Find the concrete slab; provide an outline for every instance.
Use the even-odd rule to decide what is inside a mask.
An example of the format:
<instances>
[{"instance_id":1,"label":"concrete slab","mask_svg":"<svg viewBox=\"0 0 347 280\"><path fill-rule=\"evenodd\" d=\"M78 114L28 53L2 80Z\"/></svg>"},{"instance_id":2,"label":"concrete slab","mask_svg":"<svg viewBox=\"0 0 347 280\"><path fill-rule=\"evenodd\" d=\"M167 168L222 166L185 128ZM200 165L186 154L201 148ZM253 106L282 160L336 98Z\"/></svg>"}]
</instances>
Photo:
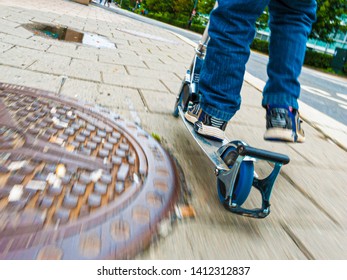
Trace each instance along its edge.
<instances>
[{"instance_id":1,"label":"concrete slab","mask_svg":"<svg viewBox=\"0 0 347 280\"><path fill-rule=\"evenodd\" d=\"M132 110L138 112L145 110L143 102L138 90L134 89L126 88L110 85L101 84L98 89L99 93L97 96L96 101L99 105L106 107L113 110L113 111L118 112L118 110Z\"/></svg>"},{"instance_id":2,"label":"concrete slab","mask_svg":"<svg viewBox=\"0 0 347 280\"><path fill-rule=\"evenodd\" d=\"M14 23L22 24L27 22L31 20L32 18L32 16L24 14L23 14L20 16L19 16L15 14L12 14L8 16L5 18L9 21L16 22Z\"/></svg>"},{"instance_id":3,"label":"concrete slab","mask_svg":"<svg viewBox=\"0 0 347 280\"><path fill-rule=\"evenodd\" d=\"M120 65L133 66L141 68L147 68L146 64L138 57L137 57L135 53L132 55L127 55L120 57L114 57L106 55L100 55L99 57L99 61L105 63L110 63Z\"/></svg>"},{"instance_id":4,"label":"concrete slab","mask_svg":"<svg viewBox=\"0 0 347 280\"><path fill-rule=\"evenodd\" d=\"M126 87L141 89L155 90L160 91L165 91L166 89L159 79L156 79L141 77L126 75L116 74L118 75L107 73L103 73L103 80L105 83L119 86Z\"/></svg>"},{"instance_id":5,"label":"concrete slab","mask_svg":"<svg viewBox=\"0 0 347 280\"><path fill-rule=\"evenodd\" d=\"M176 73L178 75L183 75L186 71L189 66L189 64L185 63L179 63L172 65L161 63L155 63L148 61L147 64L148 68L153 70L166 71L168 72L169 71Z\"/></svg>"},{"instance_id":6,"label":"concrete slab","mask_svg":"<svg viewBox=\"0 0 347 280\"><path fill-rule=\"evenodd\" d=\"M347 229L347 209L346 202L347 192L345 186L347 179L346 171L325 169L320 167L298 167L292 166L286 170L286 173L299 189L304 194L333 218L336 220L339 225Z\"/></svg>"},{"instance_id":7,"label":"concrete slab","mask_svg":"<svg viewBox=\"0 0 347 280\"><path fill-rule=\"evenodd\" d=\"M56 74L57 75L65 75L68 71L72 59L69 57L57 55L55 54L45 53L38 57L37 58L34 63L33 63L26 69L39 72Z\"/></svg>"},{"instance_id":8,"label":"concrete slab","mask_svg":"<svg viewBox=\"0 0 347 280\"><path fill-rule=\"evenodd\" d=\"M8 33L6 31L9 29L14 29L19 26L21 25L19 24L18 23L7 20L5 20L6 16L4 14L1 19L0 17L0 23L3 28L4 28L3 31L4 33Z\"/></svg>"},{"instance_id":9,"label":"concrete slab","mask_svg":"<svg viewBox=\"0 0 347 280\"><path fill-rule=\"evenodd\" d=\"M177 97L180 90L181 89L181 85L182 81L177 82L175 78L174 80L163 79L162 82L168 90L171 93L176 97Z\"/></svg>"},{"instance_id":10,"label":"concrete slab","mask_svg":"<svg viewBox=\"0 0 347 280\"><path fill-rule=\"evenodd\" d=\"M135 76L151 78L158 78L166 82L169 81L174 83L180 85L181 79L178 78L174 73L169 71L164 71L166 72L156 70L144 69L133 66L127 66L127 71L128 71L130 75Z\"/></svg>"},{"instance_id":11,"label":"concrete slab","mask_svg":"<svg viewBox=\"0 0 347 280\"><path fill-rule=\"evenodd\" d=\"M68 96L72 98L79 99L83 100L87 102L96 103L96 100L99 93L98 88L98 84L94 82L84 81L82 81L78 79L68 78L65 82L61 89L61 94L64 95Z\"/></svg>"},{"instance_id":12,"label":"concrete slab","mask_svg":"<svg viewBox=\"0 0 347 280\"><path fill-rule=\"evenodd\" d=\"M157 245L149 248L149 250L135 258L141 260L149 259L178 260L255 260L270 260L274 259L305 260L306 258L302 252L298 249L294 251L291 245L293 241L289 238L283 230L263 227L257 231L253 226L247 225L239 226L222 223L212 224L210 220L208 225L191 222L187 223L183 222L178 224L177 229L172 233L172 237L161 240ZM157 251L161 248L165 248L165 250Z\"/></svg>"},{"instance_id":13,"label":"concrete slab","mask_svg":"<svg viewBox=\"0 0 347 280\"><path fill-rule=\"evenodd\" d=\"M87 47L80 45L78 45L76 49L77 50L73 52L73 57L75 58L82 59L90 61L97 62L98 60L98 55L97 55L92 47Z\"/></svg>"},{"instance_id":14,"label":"concrete slab","mask_svg":"<svg viewBox=\"0 0 347 280\"><path fill-rule=\"evenodd\" d=\"M20 24L16 23L18 24L15 28L11 28L7 29L4 28L4 33L6 33L10 35L13 35L17 37L24 38L28 38L32 37L32 32L29 31L22 26L22 24Z\"/></svg>"},{"instance_id":15,"label":"concrete slab","mask_svg":"<svg viewBox=\"0 0 347 280\"><path fill-rule=\"evenodd\" d=\"M74 55L73 55L77 48L77 45L73 43L70 43L53 40L48 41L51 45L47 51L48 53L52 53L56 54L70 57L74 57ZM48 40L43 38L39 40L43 40L45 41Z\"/></svg>"},{"instance_id":16,"label":"concrete slab","mask_svg":"<svg viewBox=\"0 0 347 280\"><path fill-rule=\"evenodd\" d=\"M14 84L32 87L55 92L58 92L61 82L61 78L57 76L53 75L40 73L7 66L0 65L0 78L1 82Z\"/></svg>"},{"instance_id":17,"label":"concrete slab","mask_svg":"<svg viewBox=\"0 0 347 280\"><path fill-rule=\"evenodd\" d=\"M176 99L177 98L173 95L166 92L162 92L147 90L141 90L142 95L146 104L148 108L151 113L161 113L168 114L172 113L173 109L172 103L173 104L174 104ZM171 103L166 101L171 100Z\"/></svg>"},{"instance_id":18,"label":"concrete slab","mask_svg":"<svg viewBox=\"0 0 347 280\"><path fill-rule=\"evenodd\" d=\"M0 53L2 53L8 50L14 46L14 45L2 42L0 42Z\"/></svg>"},{"instance_id":19,"label":"concrete slab","mask_svg":"<svg viewBox=\"0 0 347 280\"><path fill-rule=\"evenodd\" d=\"M0 54L0 63L3 65L13 66L15 67L24 69L28 67L34 63L41 55L42 57L42 53L36 50L19 47L13 47L7 51Z\"/></svg>"},{"instance_id":20,"label":"concrete slab","mask_svg":"<svg viewBox=\"0 0 347 280\"><path fill-rule=\"evenodd\" d=\"M81 66L77 64L78 65L71 66L66 72L67 75L73 78L78 79L89 81L100 82L102 78L101 77L101 72L96 70L91 71L87 71L83 68L82 64Z\"/></svg>"},{"instance_id":21,"label":"concrete slab","mask_svg":"<svg viewBox=\"0 0 347 280\"><path fill-rule=\"evenodd\" d=\"M305 246L313 255L316 260L346 260L347 258L346 248L347 244L346 239L346 230L344 230L333 228L334 229L313 230L305 229L307 228L300 229L294 228L296 229L291 229L300 240Z\"/></svg>"}]
</instances>

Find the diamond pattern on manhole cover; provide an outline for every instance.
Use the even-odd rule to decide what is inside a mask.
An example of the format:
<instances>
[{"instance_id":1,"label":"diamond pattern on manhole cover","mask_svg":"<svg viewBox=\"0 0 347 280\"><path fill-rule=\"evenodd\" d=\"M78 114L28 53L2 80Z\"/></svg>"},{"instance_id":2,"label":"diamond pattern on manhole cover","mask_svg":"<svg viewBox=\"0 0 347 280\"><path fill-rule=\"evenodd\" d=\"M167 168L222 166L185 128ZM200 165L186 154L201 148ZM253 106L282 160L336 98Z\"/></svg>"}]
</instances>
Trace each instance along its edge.
<instances>
[{"instance_id":1,"label":"diamond pattern on manhole cover","mask_svg":"<svg viewBox=\"0 0 347 280\"><path fill-rule=\"evenodd\" d=\"M0 83L0 259L80 259L129 258L148 244L156 225L168 212L177 196L178 184L175 165L160 145L144 131L132 123L125 121L117 115L105 109L60 97L51 93L30 88Z\"/></svg>"}]
</instances>

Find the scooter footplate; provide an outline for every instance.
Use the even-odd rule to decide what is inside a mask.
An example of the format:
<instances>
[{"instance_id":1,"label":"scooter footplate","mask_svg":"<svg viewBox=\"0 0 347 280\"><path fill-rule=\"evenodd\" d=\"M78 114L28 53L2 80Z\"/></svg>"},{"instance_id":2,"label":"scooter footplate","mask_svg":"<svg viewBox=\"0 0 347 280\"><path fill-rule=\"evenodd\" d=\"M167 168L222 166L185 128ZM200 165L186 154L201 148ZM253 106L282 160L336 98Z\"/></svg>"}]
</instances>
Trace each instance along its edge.
<instances>
[{"instance_id":1,"label":"scooter footplate","mask_svg":"<svg viewBox=\"0 0 347 280\"><path fill-rule=\"evenodd\" d=\"M225 141L221 142L210 140L202 136L195 132L194 127L194 126L185 119L184 114L185 114L180 106L178 108L180 117L181 117L185 125L194 138L195 140L209 158L218 170L228 170L230 169L224 162L217 154L216 151L222 146L230 142L227 138L223 140Z\"/></svg>"}]
</instances>

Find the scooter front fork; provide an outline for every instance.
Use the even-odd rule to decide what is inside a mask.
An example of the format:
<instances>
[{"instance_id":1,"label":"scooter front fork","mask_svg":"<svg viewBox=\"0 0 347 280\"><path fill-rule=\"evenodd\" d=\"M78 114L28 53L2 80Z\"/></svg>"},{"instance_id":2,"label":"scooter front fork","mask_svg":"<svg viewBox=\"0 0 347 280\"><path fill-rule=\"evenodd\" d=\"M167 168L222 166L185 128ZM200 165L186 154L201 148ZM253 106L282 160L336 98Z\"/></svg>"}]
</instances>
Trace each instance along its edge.
<instances>
[{"instance_id":1,"label":"scooter front fork","mask_svg":"<svg viewBox=\"0 0 347 280\"><path fill-rule=\"evenodd\" d=\"M289 163L289 157L285 155L251 147L240 141L233 141L221 147L217 152L218 156L225 158L224 153L230 145L237 145L236 149L233 153L233 157L232 162L227 163L232 167L229 169L216 169L216 173L218 180L220 180L226 188L223 204L226 209L236 214L257 218L264 218L270 214L270 198L274 184L282 166L285 164ZM263 160L275 163L272 171L265 179L258 179L253 174L252 186L256 188L260 192L262 200L261 208L249 209L244 208L233 201L236 181L239 174L240 166L244 160Z\"/></svg>"}]
</instances>

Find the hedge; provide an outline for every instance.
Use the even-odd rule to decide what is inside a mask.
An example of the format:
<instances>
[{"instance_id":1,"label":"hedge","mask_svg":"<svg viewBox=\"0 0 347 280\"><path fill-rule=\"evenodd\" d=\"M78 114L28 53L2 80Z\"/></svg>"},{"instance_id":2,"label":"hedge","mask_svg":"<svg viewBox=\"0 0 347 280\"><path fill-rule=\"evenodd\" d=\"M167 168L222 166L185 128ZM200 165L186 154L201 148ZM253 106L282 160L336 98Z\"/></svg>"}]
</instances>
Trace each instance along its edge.
<instances>
[{"instance_id":1,"label":"hedge","mask_svg":"<svg viewBox=\"0 0 347 280\"><path fill-rule=\"evenodd\" d=\"M173 25L177 27L183 28L187 28L188 24L188 20L179 19L175 19L163 14L159 14L149 13L147 16L153 19L159 20L159 21L167 23ZM195 24L194 23L190 26L190 30L201 34L204 32L205 28L206 27L201 25Z\"/></svg>"},{"instance_id":2,"label":"hedge","mask_svg":"<svg viewBox=\"0 0 347 280\"><path fill-rule=\"evenodd\" d=\"M250 47L255 50L260 51L260 52L268 54L269 52L269 48L268 50L269 45L270 44L266 41L255 38L252 43Z\"/></svg>"},{"instance_id":3,"label":"hedge","mask_svg":"<svg viewBox=\"0 0 347 280\"><path fill-rule=\"evenodd\" d=\"M327 69L331 67L331 63L333 58L333 55L316 52L311 50L307 50L306 52L304 64L318 68Z\"/></svg>"},{"instance_id":4,"label":"hedge","mask_svg":"<svg viewBox=\"0 0 347 280\"><path fill-rule=\"evenodd\" d=\"M332 55L318 52L311 50L307 49L305 56L304 64L310 66L323 69L327 69L331 68L331 64L333 57ZM251 48L260 52L268 54L269 52L268 48L269 46L269 42L265 41L255 38L251 45Z\"/></svg>"},{"instance_id":5,"label":"hedge","mask_svg":"<svg viewBox=\"0 0 347 280\"><path fill-rule=\"evenodd\" d=\"M332 55L318 52L308 49L306 52L305 57L304 64L313 67L327 70L331 69L331 64L333 57ZM161 14L156 14L150 13L146 16L181 28L187 28L188 22L189 21L173 19L167 15ZM269 54L269 42L255 38L251 45L251 49L259 51L266 54ZM201 34L205 31L205 26L200 25L192 23L190 30ZM344 73L347 73L347 62L344 66Z\"/></svg>"}]
</instances>

